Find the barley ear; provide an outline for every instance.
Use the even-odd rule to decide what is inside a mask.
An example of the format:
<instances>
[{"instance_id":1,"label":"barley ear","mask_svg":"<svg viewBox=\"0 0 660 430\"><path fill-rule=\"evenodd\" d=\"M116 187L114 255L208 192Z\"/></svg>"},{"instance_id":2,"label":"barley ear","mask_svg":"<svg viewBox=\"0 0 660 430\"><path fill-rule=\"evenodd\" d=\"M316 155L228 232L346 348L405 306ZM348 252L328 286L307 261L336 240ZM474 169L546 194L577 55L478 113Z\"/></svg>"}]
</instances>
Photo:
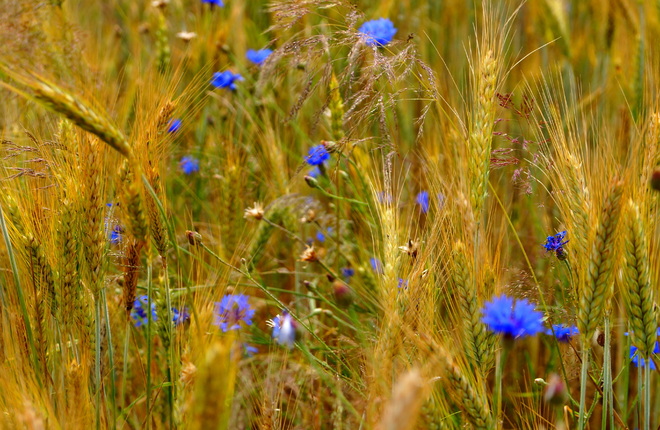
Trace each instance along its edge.
<instances>
[{"instance_id":1,"label":"barley ear","mask_svg":"<svg viewBox=\"0 0 660 430\"><path fill-rule=\"evenodd\" d=\"M623 181L615 181L610 190L599 219L588 265L587 279L583 289L580 293L580 301L577 320L579 330L585 342L589 342L602 320L613 293L612 273L614 269L616 245L616 233L621 211L621 197L623 190Z\"/></svg>"},{"instance_id":2,"label":"barley ear","mask_svg":"<svg viewBox=\"0 0 660 430\"><path fill-rule=\"evenodd\" d=\"M466 354L470 361L476 363L481 370L483 375L487 373L492 363L492 357L489 353L489 345L488 338L491 337L481 320L480 308L477 293L477 285L473 274L465 254L465 246L462 242L458 242L455 246L453 254L454 267L453 274L453 282L457 289L460 309L460 317L463 322L463 333L464 347Z\"/></svg>"},{"instance_id":3,"label":"barley ear","mask_svg":"<svg viewBox=\"0 0 660 430\"><path fill-rule=\"evenodd\" d=\"M646 221L641 215L639 206L631 199L626 205L624 252L625 263L623 272L624 276L624 297L631 329L632 343L637 346L641 357L648 358L654 350L657 337L656 333L657 327L657 317L654 306L654 296L651 284L649 270L648 247L646 227Z\"/></svg>"},{"instance_id":4,"label":"barley ear","mask_svg":"<svg viewBox=\"0 0 660 430\"><path fill-rule=\"evenodd\" d=\"M408 430L414 428L421 411L421 408L425 398L425 382L418 369L412 369L400 377L393 390L391 398L385 410L379 426L377 428L380 430Z\"/></svg>"}]
</instances>

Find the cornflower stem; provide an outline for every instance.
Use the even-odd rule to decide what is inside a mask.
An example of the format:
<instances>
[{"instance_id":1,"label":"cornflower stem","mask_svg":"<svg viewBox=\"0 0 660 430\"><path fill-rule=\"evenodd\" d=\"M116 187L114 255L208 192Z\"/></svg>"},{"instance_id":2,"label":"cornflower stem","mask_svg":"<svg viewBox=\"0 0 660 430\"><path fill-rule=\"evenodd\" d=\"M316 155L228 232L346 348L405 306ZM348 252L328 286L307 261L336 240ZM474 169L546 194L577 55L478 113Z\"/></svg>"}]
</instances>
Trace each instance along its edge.
<instances>
[{"instance_id":1,"label":"cornflower stem","mask_svg":"<svg viewBox=\"0 0 660 430\"><path fill-rule=\"evenodd\" d=\"M494 390L493 401L495 408L495 412L496 428L500 428L500 416L502 412L502 385L504 373L504 369L508 355L512 348L515 339L504 336L501 342L502 348L497 352L496 363L495 385Z\"/></svg>"},{"instance_id":2,"label":"cornflower stem","mask_svg":"<svg viewBox=\"0 0 660 430\"><path fill-rule=\"evenodd\" d=\"M643 390L644 396L644 430L650 430L651 426L651 410L650 405L651 401L650 390L650 381L651 367L650 369L651 360L649 356L645 361L644 372L644 386Z\"/></svg>"},{"instance_id":3,"label":"cornflower stem","mask_svg":"<svg viewBox=\"0 0 660 430\"><path fill-rule=\"evenodd\" d=\"M110 373L111 380L110 393L110 403L112 414L112 427L116 428L117 419L116 412L117 411L116 404L116 374L114 362L114 355L111 331L110 318L108 308L105 288L101 288L100 295L106 322L106 327L108 350L108 354Z\"/></svg>"},{"instance_id":4,"label":"cornflower stem","mask_svg":"<svg viewBox=\"0 0 660 430\"><path fill-rule=\"evenodd\" d=\"M130 344L131 324L129 315L127 314L124 346L123 357L123 364L122 375L128 375L128 360ZM123 411L124 407L125 392L126 384L126 378L122 378L122 383L120 393L120 405Z\"/></svg>"},{"instance_id":5,"label":"cornflower stem","mask_svg":"<svg viewBox=\"0 0 660 430\"><path fill-rule=\"evenodd\" d=\"M146 423L147 430L151 428L151 420L150 416L151 412L151 369L152 347L152 314L151 310L152 302L152 263L150 258L147 267L147 335L146 333L147 341L147 358L146 381L146 408L147 412Z\"/></svg>"},{"instance_id":6,"label":"cornflower stem","mask_svg":"<svg viewBox=\"0 0 660 430\"><path fill-rule=\"evenodd\" d=\"M96 337L95 346L95 371L96 393L96 426L97 430L101 429L101 393L102 389L101 372L101 311L100 309L101 305L99 296L95 294L94 296L95 300L95 339Z\"/></svg>"},{"instance_id":7,"label":"cornflower stem","mask_svg":"<svg viewBox=\"0 0 660 430\"><path fill-rule=\"evenodd\" d=\"M586 422L586 393L588 373L589 363L589 355L590 349L588 345L588 339L583 339L582 363L580 381L580 402L579 409L578 430L584 430Z\"/></svg>"},{"instance_id":8,"label":"cornflower stem","mask_svg":"<svg viewBox=\"0 0 660 430\"><path fill-rule=\"evenodd\" d=\"M605 315L605 325L604 323L605 331L604 360L603 367L603 391L602 423L610 422L610 428L614 428L613 416L612 411L613 407L612 400L612 383L611 349L610 345L611 343L611 331L609 315Z\"/></svg>"},{"instance_id":9,"label":"cornflower stem","mask_svg":"<svg viewBox=\"0 0 660 430\"><path fill-rule=\"evenodd\" d=\"M168 323L166 325L167 335L169 338L167 354L167 382L171 382L171 386L167 389L170 426L174 427L174 421L173 423L174 413L175 385L176 385L172 379L172 367L175 363L174 356L172 321L173 322L171 297L169 279L167 272L167 261L165 256L161 256L163 263L162 262L163 276L163 284L165 292L166 304L166 314Z\"/></svg>"},{"instance_id":10,"label":"cornflower stem","mask_svg":"<svg viewBox=\"0 0 660 430\"><path fill-rule=\"evenodd\" d=\"M324 196L341 201L345 201L351 203L364 206L368 206L368 203L345 197L342 197L331 193L327 191L318 184L315 184L317 185L312 188L314 188L320 191Z\"/></svg>"}]
</instances>

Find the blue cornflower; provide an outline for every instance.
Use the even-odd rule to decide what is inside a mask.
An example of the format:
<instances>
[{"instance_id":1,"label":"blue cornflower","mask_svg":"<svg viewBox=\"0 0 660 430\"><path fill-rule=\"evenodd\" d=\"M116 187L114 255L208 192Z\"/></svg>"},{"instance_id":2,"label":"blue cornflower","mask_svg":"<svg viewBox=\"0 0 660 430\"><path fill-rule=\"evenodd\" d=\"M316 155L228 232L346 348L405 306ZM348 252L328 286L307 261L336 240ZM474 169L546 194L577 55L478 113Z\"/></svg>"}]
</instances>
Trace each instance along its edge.
<instances>
[{"instance_id":1,"label":"blue cornflower","mask_svg":"<svg viewBox=\"0 0 660 430\"><path fill-rule=\"evenodd\" d=\"M342 275L347 282L348 282L349 279L355 275L355 271L353 268L349 267L345 267L341 269Z\"/></svg>"},{"instance_id":2,"label":"blue cornflower","mask_svg":"<svg viewBox=\"0 0 660 430\"><path fill-rule=\"evenodd\" d=\"M403 278L398 278L398 287L399 289L404 288L402 289L407 290L408 288L408 280L404 280Z\"/></svg>"},{"instance_id":3,"label":"blue cornflower","mask_svg":"<svg viewBox=\"0 0 660 430\"><path fill-rule=\"evenodd\" d=\"M224 4L222 0L202 0L202 3L207 3L213 6L224 7Z\"/></svg>"},{"instance_id":4,"label":"blue cornflower","mask_svg":"<svg viewBox=\"0 0 660 430\"><path fill-rule=\"evenodd\" d=\"M316 235L316 240L319 242L323 243L325 240L325 235L322 231L318 231Z\"/></svg>"},{"instance_id":5,"label":"blue cornflower","mask_svg":"<svg viewBox=\"0 0 660 430\"><path fill-rule=\"evenodd\" d=\"M183 156L179 164L184 174L189 175L195 172L199 171L199 160L191 156Z\"/></svg>"},{"instance_id":6,"label":"blue cornflower","mask_svg":"<svg viewBox=\"0 0 660 430\"><path fill-rule=\"evenodd\" d=\"M318 167L314 167L314 169L313 169L308 172L308 176L313 177L311 178L316 178L321 175L321 171Z\"/></svg>"},{"instance_id":7,"label":"blue cornflower","mask_svg":"<svg viewBox=\"0 0 660 430\"><path fill-rule=\"evenodd\" d=\"M112 230L110 234L110 243L113 244L118 244L121 242L122 238L123 229L121 225L115 225Z\"/></svg>"},{"instance_id":8,"label":"blue cornflower","mask_svg":"<svg viewBox=\"0 0 660 430\"><path fill-rule=\"evenodd\" d=\"M260 65L265 62L267 58L271 55L273 51L269 49L254 50L250 49L246 53L246 58L253 63L257 65Z\"/></svg>"},{"instance_id":9,"label":"blue cornflower","mask_svg":"<svg viewBox=\"0 0 660 430\"><path fill-rule=\"evenodd\" d=\"M548 236L546 243L542 246L548 251L555 251L560 252L565 244L570 241L563 241L563 240L567 234L567 231L562 231L553 236Z\"/></svg>"},{"instance_id":10,"label":"blue cornflower","mask_svg":"<svg viewBox=\"0 0 660 430\"><path fill-rule=\"evenodd\" d=\"M236 295L230 294L224 296L220 302L216 302L214 313L215 319L213 323L225 332L232 330L237 330L241 328L240 324L241 320L245 325L251 325L255 310L250 308L247 295Z\"/></svg>"},{"instance_id":11,"label":"blue cornflower","mask_svg":"<svg viewBox=\"0 0 660 430\"><path fill-rule=\"evenodd\" d=\"M282 315L278 315L272 320L266 323L272 327L272 337L276 340L278 344L287 346L290 350L293 348L295 340L295 322L289 313L285 310Z\"/></svg>"},{"instance_id":12,"label":"blue cornflower","mask_svg":"<svg viewBox=\"0 0 660 430\"><path fill-rule=\"evenodd\" d=\"M148 316L147 311L149 300L147 295L142 295L135 300L130 315L135 322L135 327L139 327L148 324ZM175 325L179 325L190 319L190 316L186 308L181 311L173 307L172 310L172 320ZM151 316L153 322L158 320L156 309L156 303L152 299L151 308Z\"/></svg>"},{"instance_id":13,"label":"blue cornflower","mask_svg":"<svg viewBox=\"0 0 660 430\"><path fill-rule=\"evenodd\" d=\"M148 316L147 312L148 306L148 295L142 295L137 298L134 302L133 307L130 314L131 318L135 321L135 327L139 327L148 323ZM157 321L155 302L152 301L151 305L151 309L152 321Z\"/></svg>"},{"instance_id":14,"label":"blue cornflower","mask_svg":"<svg viewBox=\"0 0 660 430\"><path fill-rule=\"evenodd\" d=\"M549 328L546 332L547 335L553 335L553 329L554 331L554 335L558 341L563 342L569 342L572 337L579 334L578 328L575 326L566 326L562 324L558 325L553 325L551 330Z\"/></svg>"},{"instance_id":15,"label":"blue cornflower","mask_svg":"<svg viewBox=\"0 0 660 430\"><path fill-rule=\"evenodd\" d=\"M258 348L255 347L247 343L243 343L242 345L243 347L244 355L248 357L250 357L254 356L254 354L258 352Z\"/></svg>"},{"instance_id":16,"label":"blue cornflower","mask_svg":"<svg viewBox=\"0 0 660 430\"><path fill-rule=\"evenodd\" d=\"M235 74L227 70L228 71L214 73L213 77L210 84L217 88L228 88L231 90L236 90L236 86L235 81L242 81L245 79L239 74Z\"/></svg>"},{"instance_id":17,"label":"blue cornflower","mask_svg":"<svg viewBox=\"0 0 660 430\"><path fill-rule=\"evenodd\" d=\"M178 132L181 128L183 122L179 119L173 119L169 122L168 133L174 133Z\"/></svg>"},{"instance_id":18,"label":"blue cornflower","mask_svg":"<svg viewBox=\"0 0 660 430\"><path fill-rule=\"evenodd\" d=\"M422 191L417 194L416 199L416 203L419 204L421 209L423 213L427 213L429 208L429 193L426 191Z\"/></svg>"},{"instance_id":19,"label":"blue cornflower","mask_svg":"<svg viewBox=\"0 0 660 430\"><path fill-rule=\"evenodd\" d=\"M383 272L383 267L382 262L378 259L374 257L370 257L370 264L372 268L376 274L382 274Z\"/></svg>"},{"instance_id":20,"label":"blue cornflower","mask_svg":"<svg viewBox=\"0 0 660 430\"><path fill-rule=\"evenodd\" d=\"M328 160L330 157L330 155L323 144L318 144L320 145L315 146L310 149L306 158L305 159L308 164L314 166L322 165L324 161Z\"/></svg>"},{"instance_id":21,"label":"blue cornflower","mask_svg":"<svg viewBox=\"0 0 660 430\"><path fill-rule=\"evenodd\" d=\"M389 19L385 18L381 18L379 19L365 22L358 30L362 38L368 46L382 46L390 43L397 32L397 30Z\"/></svg>"},{"instance_id":22,"label":"blue cornflower","mask_svg":"<svg viewBox=\"0 0 660 430\"><path fill-rule=\"evenodd\" d=\"M513 298L503 295L500 297L495 297L491 302L487 302L481 311L483 315L482 322L487 325L491 331L516 338L520 337L531 336L544 331L543 322L543 314L535 310L535 306L526 299L519 300L514 302Z\"/></svg>"},{"instance_id":23,"label":"blue cornflower","mask_svg":"<svg viewBox=\"0 0 660 430\"><path fill-rule=\"evenodd\" d=\"M644 367L646 364L646 360L638 355L638 348L634 346L630 346L630 358L632 363L637 367ZM660 343L656 342L654 347L653 354L660 354ZM649 368L652 370L656 370L657 368L654 361L652 359L649 364Z\"/></svg>"},{"instance_id":24,"label":"blue cornflower","mask_svg":"<svg viewBox=\"0 0 660 430\"><path fill-rule=\"evenodd\" d=\"M181 311L176 308L172 308L173 321L175 325L179 325L184 323L190 319L190 315L187 309L183 308Z\"/></svg>"}]
</instances>

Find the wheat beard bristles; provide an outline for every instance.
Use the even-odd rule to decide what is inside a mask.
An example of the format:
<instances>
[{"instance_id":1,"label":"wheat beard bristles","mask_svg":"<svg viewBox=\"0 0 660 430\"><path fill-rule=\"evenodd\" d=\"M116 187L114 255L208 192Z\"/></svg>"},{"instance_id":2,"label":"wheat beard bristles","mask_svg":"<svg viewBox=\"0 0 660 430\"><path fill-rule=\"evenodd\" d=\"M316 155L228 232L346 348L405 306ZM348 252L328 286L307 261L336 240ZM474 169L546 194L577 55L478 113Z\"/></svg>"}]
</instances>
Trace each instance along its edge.
<instances>
[{"instance_id":1,"label":"wheat beard bristles","mask_svg":"<svg viewBox=\"0 0 660 430\"><path fill-rule=\"evenodd\" d=\"M583 337L585 343L589 342L603 318L605 311L613 293L612 282L613 267L616 259L614 254L615 248L616 232L621 210L620 200L623 190L623 181L617 181L612 186L604 206L597 229L588 266L587 282L581 294L578 312L578 328Z\"/></svg>"},{"instance_id":2,"label":"wheat beard bristles","mask_svg":"<svg viewBox=\"0 0 660 430\"><path fill-rule=\"evenodd\" d=\"M655 348L657 324L657 317L654 306L654 297L649 274L648 246L646 238L646 222L641 216L639 207L632 199L628 201L625 220L625 238L624 253L625 261L623 273L624 277L624 297L632 333L632 343L638 347L641 358L648 358Z\"/></svg>"},{"instance_id":3,"label":"wheat beard bristles","mask_svg":"<svg viewBox=\"0 0 660 430\"><path fill-rule=\"evenodd\" d=\"M106 143L125 157L132 158L132 150L126 138L120 130L113 125L105 118L87 106L63 89L51 84L36 80L26 82L34 91L36 99L49 108L56 112L64 115L81 128L97 136Z\"/></svg>"}]
</instances>

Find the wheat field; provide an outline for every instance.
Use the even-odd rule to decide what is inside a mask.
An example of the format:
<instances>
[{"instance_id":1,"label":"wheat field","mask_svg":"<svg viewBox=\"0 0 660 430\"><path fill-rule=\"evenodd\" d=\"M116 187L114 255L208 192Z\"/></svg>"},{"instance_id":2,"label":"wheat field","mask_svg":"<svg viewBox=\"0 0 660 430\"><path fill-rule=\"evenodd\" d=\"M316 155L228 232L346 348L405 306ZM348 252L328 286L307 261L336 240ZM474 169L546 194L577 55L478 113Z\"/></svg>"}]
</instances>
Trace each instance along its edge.
<instances>
[{"instance_id":1,"label":"wheat field","mask_svg":"<svg viewBox=\"0 0 660 430\"><path fill-rule=\"evenodd\" d=\"M0 0L0 79L3 102L0 111L0 428L11 429L468 429L654 429L660 427L659 326L656 298L660 293L660 50L660 1L610 0L380 0L158 0L154 1Z\"/></svg>"}]
</instances>

